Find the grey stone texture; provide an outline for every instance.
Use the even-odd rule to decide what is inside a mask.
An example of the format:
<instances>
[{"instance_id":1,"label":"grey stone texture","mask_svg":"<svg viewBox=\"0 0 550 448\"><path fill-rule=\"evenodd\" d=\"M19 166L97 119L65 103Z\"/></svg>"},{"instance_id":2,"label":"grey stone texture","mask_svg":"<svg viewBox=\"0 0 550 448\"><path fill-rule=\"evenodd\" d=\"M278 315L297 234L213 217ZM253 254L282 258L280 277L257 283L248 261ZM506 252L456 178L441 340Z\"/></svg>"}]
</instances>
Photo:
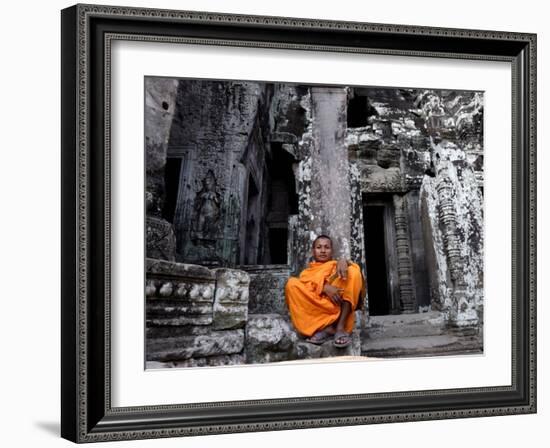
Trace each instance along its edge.
<instances>
[{"instance_id":1,"label":"grey stone texture","mask_svg":"<svg viewBox=\"0 0 550 448\"><path fill-rule=\"evenodd\" d=\"M201 335L186 335L163 338L147 339L146 349L148 361L175 361L206 357L241 353L244 347L244 330L213 331L207 334Z\"/></svg>"},{"instance_id":2,"label":"grey stone texture","mask_svg":"<svg viewBox=\"0 0 550 448\"><path fill-rule=\"evenodd\" d=\"M250 280L248 274L242 271L230 269L220 268L215 270L216 274L216 287L213 308L213 328L217 330L224 329L229 329L244 328L248 317L249 286Z\"/></svg>"},{"instance_id":3,"label":"grey stone texture","mask_svg":"<svg viewBox=\"0 0 550 448\"><path fill-rule=\"evenodd\" d=\"M352 343L346 348L335 347L332 338L320 345L315 345L303 340L299 341L296 346L296 359L308 359L327 358L345 356L361 356L361 339L359 330L354 330L351 335Z\"/></svg>"},{"instance_id":4,"label":"grey stone texture","mask_svg":"<svg viewBox=\"0 0 550 448\"><path fill-rule=\"evenodd\" d=\"M269 266L261 265L248 265L241 268L250 275L249 312L253 314L263 314L276 313L282 315L287 315L288 311L285 300L284 294L281 294L290 275L290 269L288 265L273 265Z\"/></svg>"},{"instance_id":5,"label":"grey stone texture","mask_svg":"<svg viewBox=\"0 0 550 448\"><path fill-rule=\"evenodd\" d=\"M291 360L296 358L295 347L298 340L297 335L292 326L287 319L278 314L251 314L247 323L246 332L246 345L245 350L246 358L248 363L262 363Z\"/></svg>"},{"instance_id":6,"label":"grey stone texture","mask_svg":"<svg viewBox=\"0 0 550 448\"><path fill-rule=\"evenodd\" d=\"M172 125L169 139L168 156L182 161L173 222L177 244L176 257L178 261L216 266L234 266L240 263L239 249L245 236L259 244L262 228L248 225L251 221L259 222L262 200L249 201L249 190L261 191L264 180L264 159L267 151L265 145L267 124L258 119L259 112L268 106L267 96L272 94L269 85L250 82L188 81L179 83L176 101L177 109ZM249 227L248 236L240 231Z\"/></svg>"},{"instance_id":7,"label":"grey stone texture","mask_svg":"<svg viewBox=\"0 0 550 448\"><path fill-rule=\"evenodd\" d=\"M443 313L435 311L425 313L377 316L371 317L368 335L368 339L381 339L409 337L434 336L444 334L446 321Z\"/></svg>"},{"instance_id":8,"label":"grey stone texture","mask_svg":"<svg viewBox=\"0 0 550 448\"><path fill-rule=\"evenodd\" d=\"M311 168L312 172L310 196L312 220L312 229L315 234L333 234L334 256L350 257L351 251L351 215L349 165L347 150L345 143L347 92L346 88L312 88L311 90L312 116L312 137L310 141L312 160Z\"/></svg>"},{"instance_id":9,"label":"grey stone texture","mask_svg":"<svg viewBox=\"0 0 550 448\"><path fill-rule=\"evenodd\" d=\"M146 219L146 241L147 249L146 253L148 258L175 261L176 251L176 240L172 225L164 219L153 216L148 216Z\"/></svg>"},{"instance_id":10,"label":"grey stone texture","mask_svg":"<svg viewBox=\"0 0 550 448\"><path fill-rule=\"evenodd\" d=\"M363 354L369 357L378 358L376 357L386 358L409 357L435 356L465 354L478 354L483 351L483 346L482 342L478 336L461 337L452 335L440 335L436 336L408 337L368 340L363 343Z\"/></svg>"},{"instance_id":11,"label":"grey stone texture","mask_svg":"<svg viewBox=\"0 0 550 448\"><path fill-rule=\"evenodd\" d=\"M249 278L246 272L224 268L212 270L202 266L148 259L146 264L147 278L145 291L146 297L146 361L177 362L193 358L198 365L214 365L214 360L202 360L202 358L218 357L218 361L225 359L229 362L233 359L238 360L242 358L219 358L221 356L242 354L244 347L244 328L247 321L248 309L248 288Z\"/></svg>"},{"instance_id":12,"label":"grey stone texture","mask_svg":"<svg viewBox=\"0 0 550 448\"><path fill-rule=\"evenodd\" d=\"M175 260L175 239L172 224L162 218L162 211L165 199L165 185L164 178L169 134L176 106L175 100L178 84L178 80L163 78L164 79L145 77L145 132L146 174L145 201L147 213L146 224L147 257L171 260Z\"/></svg>"}]
</instances>

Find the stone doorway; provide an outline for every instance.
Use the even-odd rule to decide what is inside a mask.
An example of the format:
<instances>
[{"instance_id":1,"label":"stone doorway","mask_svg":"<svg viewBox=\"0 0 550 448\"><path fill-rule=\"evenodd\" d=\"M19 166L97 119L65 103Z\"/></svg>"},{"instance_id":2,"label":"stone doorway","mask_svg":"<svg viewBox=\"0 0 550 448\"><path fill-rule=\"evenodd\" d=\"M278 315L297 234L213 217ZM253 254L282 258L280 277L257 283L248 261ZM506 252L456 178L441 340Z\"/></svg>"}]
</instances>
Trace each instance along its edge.
<instances>
[{"instance_id":1,"label":"stone doorway","mask_svg":"<svg viewBox=\"0 0 550 448\"><path fill-rule=\"evenodd\" d=\"M369 300L369 315L374 316L396 314L400 312L398 291L396 291L396 277L397 273L395 249L394 213L391 195L369 195L364 196L363 205L365 252L366 256L366 271Z\"/></svg>"},{"instance_id":2,"label":"stone doorway","mask_svg":"<svg viewBox=\"0 0 550 448\"><path fill-rule=\"evenodd\" d=\"M288 254L289 222L289 216L298 214L298 197L296 191L296 181L293 166L296 162L294 155L288 151L288 146L272 141L271 146L271 157L267 162L267 169L269 181L267 188L268 192L267 204L265 208L266 212L265 224L267 228L267 240L266 249L262 264L267 265L289 264Z\"/></svg>"}]
</instances>

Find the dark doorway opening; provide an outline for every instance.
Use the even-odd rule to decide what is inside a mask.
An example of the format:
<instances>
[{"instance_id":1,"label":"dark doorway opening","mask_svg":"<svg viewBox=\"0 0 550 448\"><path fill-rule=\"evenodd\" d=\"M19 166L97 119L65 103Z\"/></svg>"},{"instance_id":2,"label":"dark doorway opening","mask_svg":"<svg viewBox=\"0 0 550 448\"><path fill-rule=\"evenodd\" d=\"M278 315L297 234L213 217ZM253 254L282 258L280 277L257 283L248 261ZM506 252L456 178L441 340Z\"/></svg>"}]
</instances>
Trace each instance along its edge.
<instances>
[{"instance_id":1,"label":"dark doorway opening","mask_svg":"<svg viewBox=\"0 0 550 448\"><path fill-rule=\"evenodd\" d=\"M164 206L162 212L162 217L171 223L173 223L179 188L179 182L181 170L182 160L181 158L169 157L166 162L165 171L165 197Z\"/></svg>"},{"instance_id":2,"label":"dark doorway opening","mask_svg":"<svg viewBox=\"0 0 550 448\"><path fill-rule=\"evenodd\" d=\"M285 228L269 228L269 240L271 260L271 264L287 264L287 248L288 230Z\"/></svg>"},{"instance_id":3,"label":"dark doorway opening","mask_svg":"<svg viewBox=\"0 0 550 448\"><path fill-rule=\"evenodd\" d=\"M298 213L298 196L296 192L296 182L292 165L296 162L294 155L285 150L281 143L271 142L271 157L267 164L269 180L268 187L269 191L265 221L268 230L267 235L267 244L268 250L264 257L263 264L287 264L289 260L287 255L288 225L289 216L293 215Z\"/></svg>"},{"instance_id":4,"label":"dark doorway opening","mask_svg":"<svg viewBox=\"0 0 550 448\"><path fill-rule=\"evenodd\" d=\"M258 244L259 237L260 211L258 206L259 196L259 191L252 176L249 173L248 186L247 215L246 224L246 238L244 250L245 250L245 264L256 264L258 261L258 255L259 251Z\"/></svg>"},{"instance_id":5,"label":"dark doorway opening","mask_svg":"<svg viewBox=\"0 0 550 448\"><path fill-rule=\"evenodd\" d=\"M391 304L391 298L388 280L388 272L387 261L388 257L386 245L387 237L385 228L386 226L386 207L383 205L368 205L364 207L365 225L365 231L364 238L366 246L366 264L369 305L369 311L370 315L389 315L392 309Z\"/></svg>"},{"instance_id":6,"label":"dark doorway opening","mask_svg":"<svg viewBox=\"0 0 550 448\"><path fill-rule=\"evenodd\" d=\"M361 127L367 126L368 101L366 96L355 96L348 101L347 117L347 125L352 128Z\"/></svg>"}]
</instances>

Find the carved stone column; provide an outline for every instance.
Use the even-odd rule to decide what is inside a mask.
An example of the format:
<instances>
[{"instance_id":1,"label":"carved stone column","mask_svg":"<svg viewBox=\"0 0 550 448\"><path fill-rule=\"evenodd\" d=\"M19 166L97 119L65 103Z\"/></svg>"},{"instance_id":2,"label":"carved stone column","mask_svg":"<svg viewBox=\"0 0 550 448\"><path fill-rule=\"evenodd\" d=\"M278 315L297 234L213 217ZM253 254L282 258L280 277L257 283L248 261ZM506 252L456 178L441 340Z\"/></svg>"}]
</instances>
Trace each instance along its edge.
<instances>
[{"instance_id":1,"label":"carved stone column","mask_svg":"<svg viewBox=\"0 0 550 448\"><path fill-rule=\"evenodd\" d=\"M147 77L145 81L145 134L146 156L146 201L147 213L146 217L147 253L148 257L175 261L176 240L171 223L163 219L161 215L165 199L164 172L166 164L168 140L175 110L178 81L173 79Z\"/></svg>"},{"instance_id":2,"label":"carved stone column","mask_svg":"<svg viewBox=\"0 0 550 448\"><path fill-rule=\"evenodd\" d=\"M451 279L456 283L460 283L462 268L461 270L460 241L457 229L457 218L456 207L453 200L455 196L453 185L449 177L448 167L444 167L440 172L436 188L439 200L438 214L443 230L443 240L448 262Z\"/></svg>"},{"instance_id":3,"label":"carved stone column","mask_svg":"<svg viewBox=\"0 0 550 448\"><path fill-rule=\"evenodd\" d=\"M351 257L351 214L349 168L349 162L345 137L347 126L347 90L343 88L322 88L312 87L311 92L312 116L312 141L311 154L312 158L311 177L311 206L312 226L310 230L316 235L323 233L330 234L335 246L335 256L342 256Z\"/></svg>"},{"instance_id":4,"label":"carved stone column","mask_svg":"<svg viewBox=\"0 0 550 448\"><path fill-rule=\"evenodd\" d=\"M405 198L397 194L393 196L395 212L396 244L400 299L401 309L403 313L414 313L416 310L416 304L415 291L413 283L413 276L411 260L411 254L409 238L409 233L408 218L405 205Z\"/></svg>"},{"instance_id":5,"label":"carved stone column","mask_svg":"<svg viewBox=\"0 0 550 448\"><path fill-rule=\"evenodd\" d=\"M448 313L448 323L462 331L473 330L479 326L483 303L483 211L481 194L477 186L475 174L467 159L465 149L449 141L444 140L436 144L432 142L432 157L434 161L435 178L426 179L422 188L429 214L433 239L433 249L437 270L436 277L442 309Z\"/></svg>"},{"instance_id":6,"label":"carved stone column","mask_svg":"<svg viewBox=\"0 0 550 448\"><path fill-rule=\"evenodd\" d=\"M350 182L351 204L351 219L350 223L351 231L351 259L360 265L365 275L366 275L366 260L364 234L364 226L363 205L361 189L361 176L356 164L351 162L350 167Z\"/></svg>"}]
</instances>

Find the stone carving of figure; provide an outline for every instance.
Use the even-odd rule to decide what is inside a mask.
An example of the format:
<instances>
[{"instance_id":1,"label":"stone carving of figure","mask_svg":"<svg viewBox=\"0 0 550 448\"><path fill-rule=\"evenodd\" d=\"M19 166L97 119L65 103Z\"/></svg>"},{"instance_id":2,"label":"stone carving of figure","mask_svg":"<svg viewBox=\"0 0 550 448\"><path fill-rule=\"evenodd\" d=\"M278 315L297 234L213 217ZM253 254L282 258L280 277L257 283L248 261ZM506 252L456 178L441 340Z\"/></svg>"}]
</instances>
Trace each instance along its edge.
<instances>
[{"instance_id":1,"label":"stone carving of figure","mask_svg":"<svg viewBox=\"0 0 550 448\"><path fill-rule=\"evenodd\" d=\"M209 170L202 182L202 188L198 193L195 199L194 207L195 213L195 224L194 229L198 238L211 238L216 236L216 231L218 226L220 215L220 200L218 192L216 190L216 180L212 170Z\"/></svg>"},{"instance_id":2,"label":"stone carving of figure","mask_svg":"<svg viewBox=\"0 0 550 448\"><path fill-rule=\"evenodd\" d=\"M443 122L443 117L445 116L445 112L440 99L438 95L432 94L429 98L428 102L424 105L423 109L424 115L426 118L426 124L428 128L436 129L442 126Z\"/></svg>"}]
</instances>

